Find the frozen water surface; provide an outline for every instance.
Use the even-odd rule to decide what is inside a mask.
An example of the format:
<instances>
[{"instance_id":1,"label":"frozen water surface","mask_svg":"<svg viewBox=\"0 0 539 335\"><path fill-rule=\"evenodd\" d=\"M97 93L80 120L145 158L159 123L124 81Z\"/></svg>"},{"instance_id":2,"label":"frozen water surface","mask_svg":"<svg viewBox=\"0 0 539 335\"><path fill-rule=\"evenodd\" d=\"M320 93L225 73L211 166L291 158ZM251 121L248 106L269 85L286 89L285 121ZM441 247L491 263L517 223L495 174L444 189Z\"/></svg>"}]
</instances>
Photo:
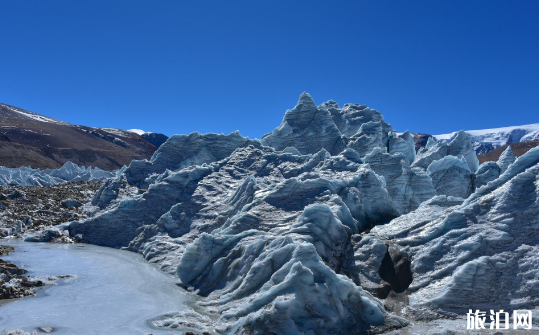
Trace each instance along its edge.
<instances>
[{"instance_id":1,"label":"frozen water surface","mask_svg":"<svg viewBox=\"0 0 539 335\"><path fill-rule=\"evenodd\" d=\"M75 276L74 279L63 279L57 286L48 286L38 291L37 296L0 304L0 330L7 328L29 331L34 330L38 327L51 327L55 329L54 334L130 334L171 334L172 330L165 331L149 328L147 320L172 311L179 311L189 308L186 303L194 301L190 295L175 285L176 279L160 271L154 266L144 261L140 255L130 252L109 248L82 244L66 245L54 244L11 242L2 241L2 244L10 244L17 248L15 252L3 258L27 269L30 276L63 275L67 274Z\"/></svg>"}]
</instances>

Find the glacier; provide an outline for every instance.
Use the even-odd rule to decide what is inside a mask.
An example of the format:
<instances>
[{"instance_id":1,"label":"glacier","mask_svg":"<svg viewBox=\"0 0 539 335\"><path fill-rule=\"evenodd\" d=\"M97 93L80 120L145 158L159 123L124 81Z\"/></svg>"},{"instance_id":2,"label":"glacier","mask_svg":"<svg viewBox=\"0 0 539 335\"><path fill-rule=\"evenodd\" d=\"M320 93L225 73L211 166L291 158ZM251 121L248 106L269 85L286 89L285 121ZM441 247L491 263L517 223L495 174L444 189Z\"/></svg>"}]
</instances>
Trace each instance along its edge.
<instances>
[{"instance_id":1,"label":"glacier","mask_svg":"<svg viewBox=\"0 0 539 335\"><path fill-rule=\"evenodd\" d=\"M8 185L31 186L50 186L68 182L83 181L104 181L123 171L119 170L114 172L105 171L98 168L86 167L82 166L80 167L73 163L68 161L61 168L55 169L32 169L31 167L9 168L0 166L0 186L7 187Z\"/></svg>"},{"instance_id":2,"label":"glacier","mask_svg":"<svg viewBox=\"0 0 539 335\"><path fill-rule=\"evenodd\" d=\"M404 294L409 302L405 308L414 310L427 307L440 313L460 313L470 308L526 308L539 305L537 298L539 274L537 268L539 218L539 149L533 149L517 159L508 152L497 162L478 163L473 143L465 132L459 132L449 143L429 138L427 145L416 153L410 132L396 133L379 112L364 105L346 104L342 108L333 100L317 105L309 94L303 93L295 107L286 112L281 125L260 140L243 137L240 133L174 135L158 149L150 160L137 161L105 182L87 207L93 210L91 217L54 228L67 231L76 241L129 250L142 254L147 261L179 279L182 287L198 295L200 309L167 314L152 321L154 326L166 328L187 321L203 330L212 329L219 333L349 334L394 329L406 326L409 321L386 307L389 298ZM413 312L406 316L413 321Z\"/></svg>"}]
</instances>

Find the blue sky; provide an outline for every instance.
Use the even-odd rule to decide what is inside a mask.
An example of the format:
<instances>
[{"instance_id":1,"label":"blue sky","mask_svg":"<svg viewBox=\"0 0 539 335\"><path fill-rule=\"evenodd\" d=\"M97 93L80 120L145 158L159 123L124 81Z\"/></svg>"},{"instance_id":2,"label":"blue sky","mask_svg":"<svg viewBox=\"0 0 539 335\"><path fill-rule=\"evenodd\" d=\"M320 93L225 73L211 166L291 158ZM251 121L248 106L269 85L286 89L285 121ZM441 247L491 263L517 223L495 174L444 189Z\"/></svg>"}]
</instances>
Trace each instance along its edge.
<instances>
[{"instance_id":1,"label":"blue sky","mask_svg":"<svg viewBox=\"0 0 539 335\"><path fill-rule=\"evenodd\" d=\"M292 108L303 91L310 92L317 104L334 98L341 105L351 102L365 104L380 111L395 129L435 134L464 129L479 129L539 122L539 1L192 1L58 1L0 0L0 72L0 101L72 123L99 127L140 128L169 135L194 131L226 133L236 130L252 138L259 138L279 125L286 110Z\"/></svg>"}]
</instances>

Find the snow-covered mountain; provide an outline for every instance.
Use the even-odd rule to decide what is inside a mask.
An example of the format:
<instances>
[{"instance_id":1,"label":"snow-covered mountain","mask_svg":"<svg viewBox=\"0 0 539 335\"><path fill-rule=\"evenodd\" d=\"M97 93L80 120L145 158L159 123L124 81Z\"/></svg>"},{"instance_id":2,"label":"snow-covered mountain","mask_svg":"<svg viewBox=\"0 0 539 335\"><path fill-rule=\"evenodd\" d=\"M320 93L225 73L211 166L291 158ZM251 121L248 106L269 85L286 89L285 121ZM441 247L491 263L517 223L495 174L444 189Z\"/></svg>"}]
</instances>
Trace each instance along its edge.
<instances>
[{"instance_id":1,"label":"snow-covered mountain","mask_svg":"<svg viewBox=\"0 0 539 335\"><path fill-rule=\"evenodd\" d=\"M521 142L525 142L539 139L539 123L527 125L496 128L492 129L474 130L469 130L465 131L472 141L477 154L480 155L484 154L504 145ZM451 141L456 136L457 132L446 134L434 135L438 140Z\"/></svg>"},{"instance_id":2,"label":"snow-covered mountain","mask_svg":"<svg viewBox=\"0 0 539 335\"><path fill-rule=\"evenodd\" d=\"M30 166L34 168L58 168L68 161L81 165L91 165L107 170L113 170L129 164L131 160L149 158L163 141L162 134L146 136L141 136L129 131L112 128L99 128L76 125L21 109L10 105L0 103L0 165L15 168L22 166Z\"/></svg>"}]
</instances>

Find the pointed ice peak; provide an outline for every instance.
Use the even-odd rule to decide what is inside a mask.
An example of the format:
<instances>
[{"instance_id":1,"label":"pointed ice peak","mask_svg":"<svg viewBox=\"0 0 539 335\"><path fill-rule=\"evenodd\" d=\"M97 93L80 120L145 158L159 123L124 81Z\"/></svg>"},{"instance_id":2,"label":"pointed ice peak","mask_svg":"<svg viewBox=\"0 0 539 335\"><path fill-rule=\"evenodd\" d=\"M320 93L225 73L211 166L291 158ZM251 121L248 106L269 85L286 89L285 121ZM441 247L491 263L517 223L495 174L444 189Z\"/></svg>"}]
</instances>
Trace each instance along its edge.
<instances>
[{"instance_id":1,"label":"pointed ice peak","mask_svg":"<svg viewBox=\"0 0 539 335\"><path fill-rule=\"evenodd\" d=\"M313 99L312 99L311 95L305 92L303 92L300 96L298 101L298 105L302 104L305 105L309 105L316 106Z\"/></svg>"},{"instance_id":2,"label":"pointed ice peak","mask_svg":"<svg viewBox=\"0 0 539 335\"><path fill-rule=\"evenodd\" d=\"M479 165L479 161L476 155L475 150L469 136L465 131L461 130L457 134L455 138L450 142L448 146L448 150L447 154L458 157L464 156L467 161L470 169L473 173L478 170Z\"/></svg>"},{"instance_id":3,"label":"pointed ice peak","mask_svg":"<svg viewBox=\"0 0 539 335\"><path fill-rule=\"evenodd\" d=\"M511 157L515 157L511 147L510 144L502 154L501 154L500 158L503 157L507 157L505 156Z\"/></svg>"},{"instance_id":4,"label":"pointed ice peak","mask_svg":"<svg viewBox=\"0 0 539 335\"><path fill-rule=\"evenodd\" d=\"M405 131L405 132L397 136L406 140L411 139L413 142L413 136L412 136L410 131L408 130Z\"/></svg>"},{"instance_id":5,"label":"pointed ice peak","mask_svg":"<svg viewBox=\"0 0 539 335\"><path fill-rule=\"evenodd\" d=\"M333 100L329 100L325 102L318 106L320 108L324 108L326 109L331 108L335 108L339 109L339 106L337 102Z\"/></svg>"},{"instance_id":6,"label":"pointed ice peak","mask_svg":"<svg viewBox=\"0 0 539 335\"><path fill-rule=\"evenodd\" d=\"M86 168L84 167L79 167L75 164L70 161L68 161L62 166L62 170L63 169L67 171L82 171Z\"/></svg>"},{"instance_id":7,"label":"pointed ice peak","mask_svg":"<svg viewBox=\"0 0 539 335\"><path fill-rule=\"evenodd\" d=\"M471 142L468 135L464 130L460 130L457 134L453 139L451 142L465 141L467 140Z\"/></svg>"},{"instance_id":8,"label":"pointed ice peak","mask_svg":"<svg viewBox=\"0 0 539 335\"><path fill-rule=\"evenodd\" d=\"M500 167L501 173L504 173L510 165L514 163L516 159L513 152L511 148L511 146L508 146L505 151L501 154L497 162L498 166Z\"/></svg>"},{"instance_id":9,"label":"pointed ice peak","mask_svg":"<svg viewBox=\"0 0 539 335\"><path fill-rule=\"evenodd\" d=\"M430 136L428 139L427 143L425 147L428 148L432 147L436 145L438 143L434 137Z\"/></svg>"}]
</instances>

